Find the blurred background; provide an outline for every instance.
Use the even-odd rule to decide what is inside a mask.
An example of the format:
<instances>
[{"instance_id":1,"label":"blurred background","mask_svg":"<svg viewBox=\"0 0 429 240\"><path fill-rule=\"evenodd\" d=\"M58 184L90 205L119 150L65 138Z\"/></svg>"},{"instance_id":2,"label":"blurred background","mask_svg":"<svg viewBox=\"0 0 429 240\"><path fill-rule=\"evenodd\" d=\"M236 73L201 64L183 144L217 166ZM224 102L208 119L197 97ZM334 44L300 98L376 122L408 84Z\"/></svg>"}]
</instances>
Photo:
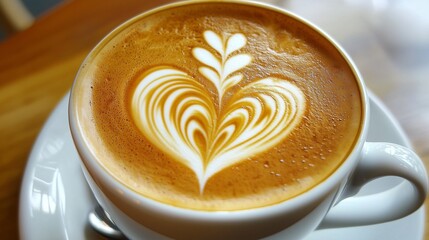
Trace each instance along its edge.
<instances>
[{"instance_id":1,"label":"blurred background","mask_svg":"<svg viewBox=\"0 0 429 240\"><path fill-rule=\"evenodd\" d=\"M4 40L6 37L16 31L22 30L28 27L32 24L34 20L40 17L45 13L50 10L56 7L57 5L66 0L0 0L0 41Z\"/></svg>"}]
</instances>

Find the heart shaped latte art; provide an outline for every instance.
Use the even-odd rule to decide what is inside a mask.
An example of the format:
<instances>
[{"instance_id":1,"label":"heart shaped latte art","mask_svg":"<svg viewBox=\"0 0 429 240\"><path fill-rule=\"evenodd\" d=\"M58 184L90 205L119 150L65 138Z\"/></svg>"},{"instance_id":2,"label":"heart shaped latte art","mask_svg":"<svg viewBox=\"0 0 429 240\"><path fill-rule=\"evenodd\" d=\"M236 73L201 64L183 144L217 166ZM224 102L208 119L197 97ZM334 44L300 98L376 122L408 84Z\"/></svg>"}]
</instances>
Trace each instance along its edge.
<instances>
[{"instance_id":1,"label":"heart shaped latte art","mask_svg":"<svg viewBox=\"0 0 429 240\"><path fill-rule=\"evenodd\" d=\"M254 81L239 90L226 104L222 115L219 115L211 98L204 86L185 72L168 66L158 66L142 74L131 99L131 113L136 124L145 137L161 150L189 168L196 174L202 192L207 181L215 174L254 155L266 151L282 141L295 127L301 121L305 108L305 96L298 87L286 80L270 77ZM203 49L196 48L193 53L196 58L209 66L199 68L201 73L214 83L219 92L219 102L224 91L241 80L241 74L232 75L233 72L244 67L249 63L250 56L239 54L227 59L221 59L218 63L235 64L231 66L219 64L214 67L210 63L216 63L213 54ZM234 34L226 41L222 41L220 37L213 32L207 31L204 38L216 51L221 52L221 58L227 58L233 52L243 47L244 34ZM241 62L235 63L231 58ZM207 73L213 76L207 77Z\"/></svg>"}]
</instances>

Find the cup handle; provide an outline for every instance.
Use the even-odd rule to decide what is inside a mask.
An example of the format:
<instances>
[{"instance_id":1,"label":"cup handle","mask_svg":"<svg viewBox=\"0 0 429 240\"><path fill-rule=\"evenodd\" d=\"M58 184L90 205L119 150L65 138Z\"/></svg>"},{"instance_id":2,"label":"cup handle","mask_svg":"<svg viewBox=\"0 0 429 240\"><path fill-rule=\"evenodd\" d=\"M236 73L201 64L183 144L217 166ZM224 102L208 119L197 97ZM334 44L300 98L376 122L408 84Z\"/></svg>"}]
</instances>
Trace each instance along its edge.
<instances>
[{"instance_id":1,"label":"cup handle","mask_svg":"<svg viewBox=\"0 0 429 240\"><path fill-rule=\"evenodd\" d=\"M364 146L361 158L355 171L347 183L344 189L336 203L329 211L319 228L327 228L366 225L380 223L395 220L406 216L414 212L424 203L428 190L428 179L426 173L425 167L419 157L411 150L402 146L390 143L378 142L367 142ZM386 176L395 176L403 178L406 180L394 187L385 191L365 196L354 196L363 185L377 178Z\"/></svg>"}]
</instances>

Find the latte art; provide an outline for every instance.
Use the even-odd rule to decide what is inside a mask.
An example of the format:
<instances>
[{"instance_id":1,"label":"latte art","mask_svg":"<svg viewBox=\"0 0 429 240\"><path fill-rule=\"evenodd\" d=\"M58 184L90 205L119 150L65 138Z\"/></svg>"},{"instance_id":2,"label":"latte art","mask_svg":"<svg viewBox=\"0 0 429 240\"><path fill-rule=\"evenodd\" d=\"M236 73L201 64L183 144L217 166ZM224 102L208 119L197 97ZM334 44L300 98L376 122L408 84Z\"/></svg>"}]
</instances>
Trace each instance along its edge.
<instances>
[{"instance_id":1,"label":"latte art","mask_svg":"<svg viewBox=\"0 0 429 240\"><path fill-rule=\"evenodd\" d=\"M231 57L229 55L245 46L247 40L243 34L233 34L226 42L221 40L221 37L211 31L204 31L204 38L211 47L217 51L215 52L220 53L221 59L217 59L211 52L203 48L194 48L193 53L194 57L207 66L200 67L198 71L202 74L215 85L218 92L219 106L221 103L224 92L242 80L243 76L242 74L230 75L238 70L240 70L251 62L251 57L247 54L238 54Z\"/></svg>"},{"instance_id":2,"label":"latte art","mask_svg":"<svg viewBox=\"0 0 429 240\"><path fill-rule=\"evenodd\" d=\"M198 178L201 193L207 180L221 170L244 160L248 157L261 152L280 142L293 128L301 120L305 107L305 98L302 92L295 86L287 81L275 78L268 78L256 81L241 89L228 105L224 115L219 116L213 103L201 84L182 71L167 67L156 67L143 74L132 98L132 115L138 127L149 140L165 152L190 168ZM209 51L202 48L193 48L193 54L195 58L210 67L200 67L199 71L215 85L218 92L218 98L221 102L223 93L233 86L243 78L242 74L232 74L247 65L250 61L250 56L245 54L238 54L229 58L230 54L242 48L246 43L246 39L243 34L233 34L224 45L219 35L207 30L204 34L206 40L220 55L222 59L218 59Z\"/></svg>"},{"instance_id":3,"label":"latte art","mask_svg":"<svg viewBox=\"0 0 429 240\"><path fill-rule=\"evenodd\" d=\"M161 66L144 73L132 97L132 114L135 122L147 139L168 154L190 168L198 178L201 193L203 192L206 181L215 174L223 169L242 161L249 157L264 151L278 144L296 125L301 119L305 110L305 97L299 88L285 80L274 78L268 78L256 80L241 89L236 94L226 106L225 113L220 116L204 87L194 79L184 72L170 67ZM195 57L201 62L211 67L199 67L200 72L215 84L220 100L223 93L242 79L243 75L233 73L242 68L250 61L250 57L242 53L225 60L232 53L245 45L245 37L241 34L234 34L229 39L224 48L219 36L212 32L206 31L204 36L208 43L220 53L222 60L216 59L213 54L203 48L194 48L193 52Z\"/></svg>"},{"instance_id":4,"label":"latte art","mask_svg":"<svg viewBox=\"0 0 429 240\"><path fill-rule=\"evenodd\" d=\"M236 3L198 2L152 12L134 19L104 40L77 76L81 85L73 91L77 101L78 117L91 152L101 166L119 182L135 192L153 200L178 207L210 211L223 211L256 208L278 203L303 193L322 182L343 163L358 136L362 117L359 88L348 64L332 45L312 29L287 15L263 8Z\"/></svg>"}]
</instances>

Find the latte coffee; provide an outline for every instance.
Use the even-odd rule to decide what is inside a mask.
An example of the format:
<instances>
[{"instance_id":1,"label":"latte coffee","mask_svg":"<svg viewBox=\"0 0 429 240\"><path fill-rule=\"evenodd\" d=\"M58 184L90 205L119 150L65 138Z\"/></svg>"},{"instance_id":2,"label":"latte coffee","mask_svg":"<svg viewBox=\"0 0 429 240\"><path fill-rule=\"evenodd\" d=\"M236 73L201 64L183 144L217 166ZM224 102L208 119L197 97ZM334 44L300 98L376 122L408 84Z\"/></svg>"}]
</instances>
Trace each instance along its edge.
<instances>
[{"instance_id":1,"label":"latte coffee","mask_svg":"<svg viewBox=\"0 0 429 240\"><path fill-rule=\"evenodd\" d=\"M313 29L291 17L268 9L234 3L197 3L153 11L133 19L105 39L90 56L80 70L73 91L77 95L78 121L85 134L84 138L92 154L106 171L125 186L142 195L160 202L179 207L209 211L251 209L275 204L306 192L329 177L346 159L360 133L363 116L360 91L355 75L344 58L332 44Z\"/></svg>"}]
</instances>

